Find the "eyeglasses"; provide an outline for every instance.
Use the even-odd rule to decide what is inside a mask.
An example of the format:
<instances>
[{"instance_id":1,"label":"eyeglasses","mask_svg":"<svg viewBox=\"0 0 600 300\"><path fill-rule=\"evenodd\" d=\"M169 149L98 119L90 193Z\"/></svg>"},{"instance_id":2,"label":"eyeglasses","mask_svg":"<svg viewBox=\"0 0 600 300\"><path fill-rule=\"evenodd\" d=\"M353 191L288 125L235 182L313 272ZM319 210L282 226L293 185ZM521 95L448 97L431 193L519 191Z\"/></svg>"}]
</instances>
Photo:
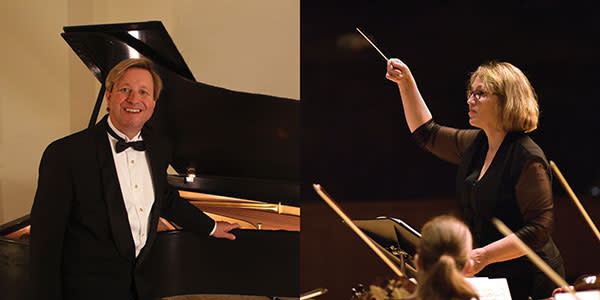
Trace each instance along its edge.
<instances>
[{"instance_id":1,"label":"eyeglasses","mask_svg":"<svg viewBox=\"0 0 600 300\"><path fill-rule=\"evenodd\" d=\"M477 101L478 101L483 97L490 94L494 94L495 93L491 93L485 92L481 90L475 91L470 90L468 91L467 92L467 99L469 99L472 97Z\"/></svg>"}]
</instances>

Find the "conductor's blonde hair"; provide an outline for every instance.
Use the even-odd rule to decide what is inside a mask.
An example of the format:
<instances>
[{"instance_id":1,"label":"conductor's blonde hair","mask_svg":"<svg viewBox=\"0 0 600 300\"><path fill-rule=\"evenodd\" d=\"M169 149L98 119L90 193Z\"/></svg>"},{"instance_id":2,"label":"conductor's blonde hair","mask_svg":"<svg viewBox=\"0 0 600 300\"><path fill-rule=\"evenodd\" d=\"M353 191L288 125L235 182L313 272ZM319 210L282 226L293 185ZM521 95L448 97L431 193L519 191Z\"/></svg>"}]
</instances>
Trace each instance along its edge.
<instances>
[{"instance_id":1,"label":"conductor's blonde hair","mask_svg":"<svg viewBox=\"0 0 600 300\"><path fill-rule=\"evenodd\" d=\"M499 108L499 117L502 128L507 131L513 131L530 132L536 129L538 125L539 111L537 96L531 84L528 79L520 69L509 63L505 62L489 62L478 67L476 71L471 74L469 85L469 89L475 80L479 78L486 92L498 95L500 100L498 104Z\"/></svg>"}]
</instances>

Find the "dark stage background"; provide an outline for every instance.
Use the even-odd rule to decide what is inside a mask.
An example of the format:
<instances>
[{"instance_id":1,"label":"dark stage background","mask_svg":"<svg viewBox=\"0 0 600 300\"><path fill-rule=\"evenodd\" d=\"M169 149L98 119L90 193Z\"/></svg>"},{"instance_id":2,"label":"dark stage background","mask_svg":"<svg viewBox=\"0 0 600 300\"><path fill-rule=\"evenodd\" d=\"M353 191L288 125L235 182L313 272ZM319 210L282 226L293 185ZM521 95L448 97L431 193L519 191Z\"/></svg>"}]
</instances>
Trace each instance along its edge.
<instances>
[{"instance_id":1,"label":"dark stage background","mask_svg":"<svg viewBox=\"0 0 600 300\"><path fill-rule=\"evenodd\" d=\"M331 291L320 299L348 299L353 284L374 282L376 277L391 274L317 197L309 184L321 183L353 218L373 218L379 215L395 216L405 220L418 229L431 217L455 210L454 179L456 168L419 149L412 141L406 124L396 84L385 79L385 60L355 31L356 26L367 34L388 57L398 57L408 64L436 121L441 124L462 128L468 127L465 91L469 73L488 60L507 61L517 66L528 76L538 95L541 111L540 127L530 135L542 148L549 159L555 161L588 210L593 220L600 220L600 201L593 188L600 185L599 124L600 101L598 38L600 28L596 9L589 3L565 4L555 1L534 1L481 3L476 1L409 1L378 2L354 1L325 4L318 1L301 1L301 86L303 137L303 182L301 252L301 291L319 287L326 287ZM564 255L569 281L585 272L599 272L600 263L593 255L600 250L600 245L555 180L556 219L554 237Z\"/></svg>"}]
</instances>

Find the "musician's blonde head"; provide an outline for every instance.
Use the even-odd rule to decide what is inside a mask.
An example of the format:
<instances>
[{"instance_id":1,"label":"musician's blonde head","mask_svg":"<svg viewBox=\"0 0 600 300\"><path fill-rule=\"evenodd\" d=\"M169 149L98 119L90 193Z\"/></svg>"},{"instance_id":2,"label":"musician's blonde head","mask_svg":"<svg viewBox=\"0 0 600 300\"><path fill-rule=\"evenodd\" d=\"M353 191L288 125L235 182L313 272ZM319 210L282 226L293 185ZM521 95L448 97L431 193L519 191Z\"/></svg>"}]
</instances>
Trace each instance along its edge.
<instances>
[{"instance_id":1,"label":"musician's blonde head","mask_svg":"<svg viewBox=\"0 0 600 300\"><path fill-rule=\"evenodd\" d=\"M469 90L476 78L480 79L485 90L490 93L498 95L499 101L498 105L500 125L505 131L513 131L530 132L536 129L538 124L539 112L538 102L536 94L528 79L521 70L509 63L505 62L489 62L478 67L476 71L471 74L469 85Z\"/></svg>"},{"instance_id":2,"label":"musician's blonde head","mask_svg":"<svg viewBox=\"0 0 600 300\"><path fill-rule=\"evenodd\" d=\"M105 81L105 87L108 92L112 92L114 86L121 78L128 69L134 68L138 68L147 70L151 74L153 81L153 97L156 102L159 96L162 89L162 81L159 75L155 70L153 63L149 59L145 58L137 58L135 59L126 59L120 62L115 66L111 69Z\"/></svg>"},{"instance_id":3,"label":"musician's blonde head","mask_svg":"<svg viewBox=\"0 0 600 300\"><path fill-rule=\"evenodd\" d=\"M421 232L421 239L417 249L418 255L417 260L418 270L418 294L421 299L433 300L452 299L469 300L473 298L479 298L473 287L465 280L462 272L469 262L472 248L472 239L470 231L466 225L452 216L439 216L426 223Z\"/></svg>"}]
</instances>

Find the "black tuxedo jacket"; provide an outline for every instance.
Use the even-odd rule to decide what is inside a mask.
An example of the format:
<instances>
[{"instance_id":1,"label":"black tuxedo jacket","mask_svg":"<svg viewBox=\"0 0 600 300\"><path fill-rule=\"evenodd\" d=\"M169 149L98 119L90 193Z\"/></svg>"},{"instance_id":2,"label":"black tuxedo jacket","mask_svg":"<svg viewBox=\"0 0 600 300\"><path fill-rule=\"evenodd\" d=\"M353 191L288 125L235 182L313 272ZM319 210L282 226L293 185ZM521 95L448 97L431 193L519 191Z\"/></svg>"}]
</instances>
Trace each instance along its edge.
<instances>
[{"instance_id":1,"label":"black tuxedo jacket","mask_svg":"<svg viewBox=\"0 0 600 300\"><path fill-rule=\"evenodd\" d=\"M33 299L145 299L151 292L152 284L142 268L154 241L159 215L169 219L189 230L208 235L215 222L182 198L166 182L166 169L170 160L170 150L167 142L151 133L151 129L145 127L142 132L151 169L155 195L155 200L150 214L148 239L138 258L135 257L134 244L106 130L107 121L106 117L96 126L55 141L48 146L43 155L39 170L38 186L31 213L31 235L30 239L32 288Z\"/></svg>"}]
</instances>

